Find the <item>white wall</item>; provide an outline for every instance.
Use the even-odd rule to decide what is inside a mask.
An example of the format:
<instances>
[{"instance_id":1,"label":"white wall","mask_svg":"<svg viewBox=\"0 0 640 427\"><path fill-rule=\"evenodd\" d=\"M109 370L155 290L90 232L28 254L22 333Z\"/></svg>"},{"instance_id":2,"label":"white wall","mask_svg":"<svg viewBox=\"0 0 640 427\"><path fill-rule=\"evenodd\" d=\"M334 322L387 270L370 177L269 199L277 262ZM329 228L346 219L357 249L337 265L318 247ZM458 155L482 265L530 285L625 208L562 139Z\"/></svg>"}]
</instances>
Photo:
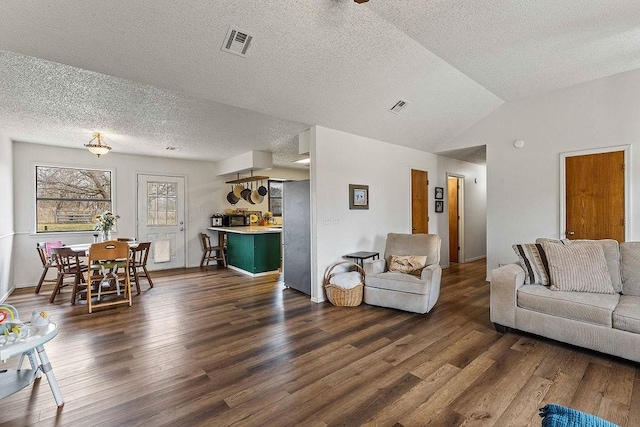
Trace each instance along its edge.
<instances>
[{"instance_id":1,"label":"white wall","mask_svg":"<svg viewBox=\"0 0 640 427\"><path fill-rule=\"evenodd\" d=\"M444 181L442 186L445 190L445 198L444 213L434 214L439 217L439 233L442 239L441 262L443 266L449 266L449 231L447 189L446 175L451 174L463 177L464 197L463 205L464 211L463 216L464 242L460 260L467 262L480 259L486 256L486 167L484 166L439 156L438 161L438 167L440 174L444 176ZM433 189L429 188L432 195Z\"/></svg>"},{"instance_id":2,"label":"white wall","mask_svg":"<svg viewBox=\"0 0 640 427\"><path fill-rule=\"evenodd\" d=\"M342 261L342 255L357 251L375 251L383 253L387 232L411 233L411 169L425 170L429 173L430 189L444 181L444 175L438 173L438 156L432 154L314 125L311 130L312 259L312 298L315 302L324 300L322 281L326 268L335 262ZM369 210L349 210L349 184L369 185ZM434 212L433 202L429 205L429 232L438 232L438 218Z\"/></svg>"},{"instance_id":3,"label":"white wall","mask_svg":"<svg viewBox=\"0 0 640 427\"><path fill-rule=\"evenodd\" d=\"M446 145L446 150L487 144L487 172L488 186L487 203L488 273L499 264L516 260L510 245L522 242L530 242L541 236L559 237L562 231L559 219L560 193L560 153L581 150L624 145L631 145L631 164L627 165L631 172L631 212L627 219L632 240L640 240L640 198L632 194L640 185L640 118L640 69L505 104ZM523 149L515 149L511 143L516 139L522 139L527 143Z\"/></svg>"},{"instance_id":4,"label":"white wall","mask_svg":"<svg viewBox=\"0 0 640 427\"><path fill-rule=\"evenodd\" d=\"M2 211L0 215L0 302L4 301L13 289L13 273L12 264L14 233L13 188L13 173L12 154L13 148L10 140L0 129L0 204Z\"/></svg>"}]
</instances>

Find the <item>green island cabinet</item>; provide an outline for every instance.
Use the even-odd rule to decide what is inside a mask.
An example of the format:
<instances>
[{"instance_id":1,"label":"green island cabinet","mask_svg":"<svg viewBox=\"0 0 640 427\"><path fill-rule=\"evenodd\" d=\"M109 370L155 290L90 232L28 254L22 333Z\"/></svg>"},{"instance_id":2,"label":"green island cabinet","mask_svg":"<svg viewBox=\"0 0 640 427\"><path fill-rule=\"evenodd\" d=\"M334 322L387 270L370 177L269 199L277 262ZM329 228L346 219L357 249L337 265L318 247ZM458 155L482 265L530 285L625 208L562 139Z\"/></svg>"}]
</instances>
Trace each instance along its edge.
<instances>
[{"instance_id":1,"label":"green island cabinet","mask_svg":"<svg viewBox=\"0 0 640 427\"><path fill-rule=\"evenodd\" d=\"M227 233L227 238L228 264L254 274L277 270L281 267L281 237L280 233L248 234L232 233Z\"/></svg>"}]
</instances>

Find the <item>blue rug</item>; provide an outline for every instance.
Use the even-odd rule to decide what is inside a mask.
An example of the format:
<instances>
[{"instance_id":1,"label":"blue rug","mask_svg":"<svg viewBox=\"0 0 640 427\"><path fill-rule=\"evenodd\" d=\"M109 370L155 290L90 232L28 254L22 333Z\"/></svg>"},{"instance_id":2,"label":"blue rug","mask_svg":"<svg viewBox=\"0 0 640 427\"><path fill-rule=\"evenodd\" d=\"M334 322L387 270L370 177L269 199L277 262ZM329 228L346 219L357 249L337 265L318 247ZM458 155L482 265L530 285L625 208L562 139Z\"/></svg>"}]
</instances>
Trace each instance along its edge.
<instances>
[{"instance_id":1,"label":"blue rug","mask_svg":"<svg viewBox=\"0 0 640 427\"><path fill-rule=\"evenodd\" d=\"M549 404L540 409L540 416L543 418L542 423L542 427L620 427L615 424L589 414L584 413L576 410L553 404Z\"/></svg>"}]
</instances>

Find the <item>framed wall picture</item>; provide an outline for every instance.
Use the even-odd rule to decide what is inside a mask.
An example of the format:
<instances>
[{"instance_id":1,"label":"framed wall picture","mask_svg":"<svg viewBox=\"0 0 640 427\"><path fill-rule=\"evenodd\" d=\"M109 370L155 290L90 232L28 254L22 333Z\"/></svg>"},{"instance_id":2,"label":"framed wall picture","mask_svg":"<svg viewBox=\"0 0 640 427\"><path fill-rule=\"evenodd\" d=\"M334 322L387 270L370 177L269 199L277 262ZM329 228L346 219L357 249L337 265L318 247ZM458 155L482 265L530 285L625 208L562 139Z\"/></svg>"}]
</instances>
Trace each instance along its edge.
<instances>
[{"instance_id":1,"label":"framed wall picture","mask_svg":"<svg viewBox=\"0 0 640 427\"><path fill-rule=\"evenodd\" d=\"M444 197L444 188L442 187L435 187L435 199L440 200L442 200Z\"/></svg>"},{"instance_id":2,"label":"framed wall picture","mask_svg":"<svg viewBox=\"0 0 640 427\"><path fill-rule=\"evenodd\" d=\"M369 209L369 186L367 185L349 184L349 207L351 210L356 209Z\"/></svg>"},{"instance_id":3,"label":"framed wall picture","mask_svg":"<svg viewBox=\"0 0 640 427\"><path fill-rule=\"evenodd\" d=\"M438 213L443 213L444 203L443 201L435 201L435 212Z\"/></svg>"}]
</instances>

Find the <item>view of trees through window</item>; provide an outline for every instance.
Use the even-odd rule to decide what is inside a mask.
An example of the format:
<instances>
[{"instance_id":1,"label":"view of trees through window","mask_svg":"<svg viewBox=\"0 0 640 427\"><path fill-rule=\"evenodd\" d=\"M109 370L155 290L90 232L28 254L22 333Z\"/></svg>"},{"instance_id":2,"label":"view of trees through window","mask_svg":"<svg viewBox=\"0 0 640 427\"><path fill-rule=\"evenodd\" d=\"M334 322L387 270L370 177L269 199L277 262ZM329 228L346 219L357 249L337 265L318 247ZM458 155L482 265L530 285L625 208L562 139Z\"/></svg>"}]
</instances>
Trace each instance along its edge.
<instances>
[{"instance_id":1,"label":"view of trees through window","mask_svg":"<svg viewBox=\"0 0 640 427\"><path fill-rule=\"evenodd\" d=\"M37 232L84 231L93 230L96 216L106 211L111 211L112 203L112 175L111 171L105 170L80 169L45 166L36 166L36 212Z\"/></svg>"}]
</instances>

